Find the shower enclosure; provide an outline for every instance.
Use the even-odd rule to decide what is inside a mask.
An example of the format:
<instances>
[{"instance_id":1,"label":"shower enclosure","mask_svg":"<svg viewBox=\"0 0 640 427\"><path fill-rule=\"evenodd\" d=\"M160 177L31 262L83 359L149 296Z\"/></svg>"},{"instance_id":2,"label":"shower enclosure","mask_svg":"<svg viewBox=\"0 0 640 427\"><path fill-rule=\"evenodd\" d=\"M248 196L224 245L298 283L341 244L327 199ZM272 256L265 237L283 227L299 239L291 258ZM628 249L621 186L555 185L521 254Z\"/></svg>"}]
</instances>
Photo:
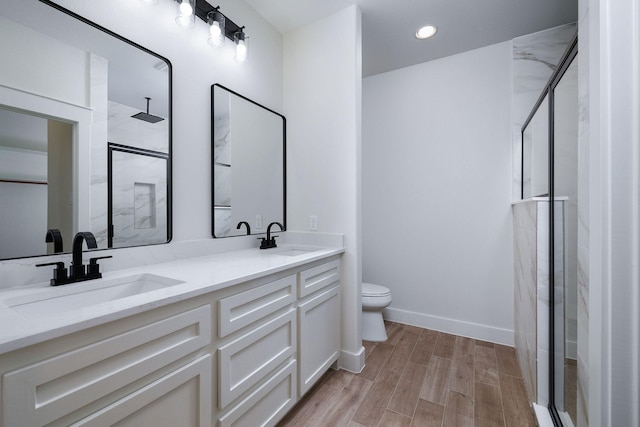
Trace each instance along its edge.
<instances>
[{"instance_id":1,"label":"shower enclosure","mask_svg":"<svg viewBox=\"0 0 640 427\"><path fill-rule=\"evenodd\" d=\"M578 296L578 199L579 195L578 168L578 82L577 38L570 45L522 129L522 199L529 199L535 197L547 202L549 220L537 223L548 229L542 231L548 233L548 259L538 259L538 269L546 269L548 282L548 316L548 351L537 351L537 370L549 373L548 383L538 381L537 387L549 387L541 394L545 397L541 403L547 405L555 426L577 426L577 388L578 326L577 318ZM545 314L538 309L538 317ZM547 323L538 321L538 327ZM547 332L538 330L538 336Z\"/></svg>"}]
</instances>

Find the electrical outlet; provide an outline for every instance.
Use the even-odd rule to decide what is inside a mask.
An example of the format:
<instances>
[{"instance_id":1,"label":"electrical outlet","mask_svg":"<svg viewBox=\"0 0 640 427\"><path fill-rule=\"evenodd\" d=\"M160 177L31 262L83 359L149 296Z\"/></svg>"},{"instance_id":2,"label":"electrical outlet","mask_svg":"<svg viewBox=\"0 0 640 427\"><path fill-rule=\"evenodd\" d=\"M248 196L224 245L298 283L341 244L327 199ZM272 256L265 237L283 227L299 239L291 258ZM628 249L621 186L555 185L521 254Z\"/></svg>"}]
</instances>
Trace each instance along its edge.
<instances>
[{"instance_id":1,"label":"electrical outlet","mask_svg":"<svg viewBox=\"0 0 640 427\"><path fill-rule=\"evenodd\" d=\"M262 216L260 215L256 215L255 218L255 228L258 229L262 229L263 227Z\"/></svg>"},{"instance_id":2,"label":"electrical outlet","mask_svg":"<svg viewBox=\"0 0 640 427\"><path fill-rule=\"evenodd\" d=\"M311 215L309 218L309 227L311 231L317 231L318 229L318 217L315 215Z\"/></svg>"}]
</instances>

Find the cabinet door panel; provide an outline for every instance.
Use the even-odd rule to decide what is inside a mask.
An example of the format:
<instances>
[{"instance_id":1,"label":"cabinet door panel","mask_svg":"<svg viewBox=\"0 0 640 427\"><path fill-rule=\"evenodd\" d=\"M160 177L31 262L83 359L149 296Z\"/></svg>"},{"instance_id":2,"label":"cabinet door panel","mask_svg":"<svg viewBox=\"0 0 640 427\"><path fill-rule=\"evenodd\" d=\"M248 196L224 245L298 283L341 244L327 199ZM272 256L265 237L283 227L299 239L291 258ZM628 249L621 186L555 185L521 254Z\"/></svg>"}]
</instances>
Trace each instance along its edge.
<instances>
[{"instance_id":1,"label":"cabinet door panel","mask_svg":"<svg viewBox=\"0 0 640 427\"><path fill-rule=\"evenodd\" d=\"M220 418L218 425L221 427L274 426L296 403L296 360L291 360L288 365L278 372L228 412Z\"/></svg>"},{"instance_id":2,"label":"cabinet door panel","mask_svg":"<svg viewBox=\"0 0 640 427\"><path fill-rule=\"evenodd\" d=\"M189 427L209 427L212 421L211 414L211 355L206 355L198 359L146 386L139 390L72 425L76 427L100 427L104 426L133 427L141 426L168 427L180 426Z\"/></svg>"},{"instance_id":3,"label":"cabinet door panel","mask_svg":"<svg viewBox=\"0 0 640 427\"><path fill-rule=\"evenodd\" d=\"M219 373L219 406L223 408L260 381L270 372L296 353L296 335L295 310L292 309L267 323L219 348L218 353Z\"/></svg>"},{"instance_id":4,"label":"cabinet door panel","mask_svg":"<svg viewBox=\"0 0 640 427\"><path fill-rule=\"evenodd\" d=\"M41 426L51 422L155 371L209 344L211 340L211 306L206 305L76 349L8 373L3 376L3 420L5 426Z\"/></svg>"},{"instance_id":5,"label":"cabinet door panel","mask_svg":"<svg viewBox=\"0 0 640 427\"><path fill-rule=\"evenodd\" d=\"M220 300L218 303L219 313L219 336L223 337L244 327L270 314L291 304L295 301L295 290L296 276L292 275L287 277Z\"/></svg>"},{"instance_id":6,"label":"cabinet door panel","mask_svg":"<svg viewBox=\"0 0 640 427\"><path fill-rule=\"evenodd\" d=\"M298 309L298 323L300 340L299 377L299 391L301 396L309 390L313 385L337 359L340 346L340 320L339 287L336 286L323 292L301 304Z\"/></svg>"},{"instance_id":7,"label":"cabinet door panel","mask_svg":"<svg viewBox=\"0 0 640 427\"><path fill-rule=\"evenodd\" d=\"M299 287L298 291L299 297L305 297L323 288L340 281L340 262L337 260L308 269L299 273Z\"/></svg>"}]
</instances>

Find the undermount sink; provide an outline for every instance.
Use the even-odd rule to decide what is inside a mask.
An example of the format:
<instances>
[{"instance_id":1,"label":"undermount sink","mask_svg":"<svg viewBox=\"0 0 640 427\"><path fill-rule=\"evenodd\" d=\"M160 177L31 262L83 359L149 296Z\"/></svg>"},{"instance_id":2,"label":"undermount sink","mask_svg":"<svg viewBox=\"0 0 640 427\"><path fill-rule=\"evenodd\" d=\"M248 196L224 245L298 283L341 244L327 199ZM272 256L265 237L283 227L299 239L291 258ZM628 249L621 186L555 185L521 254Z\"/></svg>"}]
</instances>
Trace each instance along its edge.
<instances>
[{"instance_id":1,"label":"undermount sink","mask_svg":"<svg viewBox=\"0 0 640 427\"><path fill-rule=\"evenodd\" d=\"M4 301L7 306L18 313L31 316L50 316L99 304L133 296L183 283L182 281L152 274L141 274L108 280L88 281L56 287L51 287L39 292L17 297L10 298Z\"/></svg>"},{"instance_id":2,"label":"undermount sink","mask_svg":"<svg viewBox=\"0 0 640 427\"><path fill-rule=\"evenodd\" d=\"M293 257L301 255L305 255L315 251L320 250L318 248L302 247L295 247L291 248L276 249L269 253L276 255L289 256Z\"/></svg>"}]
</instances>

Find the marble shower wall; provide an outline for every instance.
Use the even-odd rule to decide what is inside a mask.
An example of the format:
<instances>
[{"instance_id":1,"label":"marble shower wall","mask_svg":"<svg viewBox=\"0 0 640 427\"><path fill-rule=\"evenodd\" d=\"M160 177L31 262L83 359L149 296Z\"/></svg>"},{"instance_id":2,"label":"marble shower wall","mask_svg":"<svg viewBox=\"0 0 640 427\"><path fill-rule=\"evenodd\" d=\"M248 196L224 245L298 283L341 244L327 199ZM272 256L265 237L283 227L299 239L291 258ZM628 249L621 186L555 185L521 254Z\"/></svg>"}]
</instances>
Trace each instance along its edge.
<instances>
[{"instance_id":1,"label":"marble shower wall","mask_svg":"<svg viewBox=\"0 0 640 427\"><path fill-rule=\"evenodd\" d=\"M513 40L512 82L512 127L513 131L512 148L512 200L519 200L521 196L521 128L535 105L549 79L555 70L558 63L577 30L576 24L568 24L517 38Z\"/></svg>"},{"instance_id":2,"label":"marble shower wall","mask_svg":"<svg viewBox=\"0 0 640 427\"><path fill-rule=\"evenodd\" d=\"M169 153L168 121L164 120L154 124L135 119L130 117L142 110L107 100L106 83L106 60L103 62L105 83L103 91L97 92L102 95L96 107L100 112L100 124L96 126L95 118L92 127L92 142L91 153L92 157L91 178L91 230L96 238L99 248L107 248L107 233L108 219L107 214L108 206L107 202L108 182L108 142L165 153ZM158 181L156 177L152 177L154 182ZM166 211L166 207L157 207ZM158 200L167 200L160 197ZM105 108L99 108L101 104ZM133 194L133 186L130 193Z\"/></svg>"},{"instance_id":3,"label":"marble shower wall","mask_svg":"<svg viewBox=\"0 0 640 427\"><path fill-rule=\"evenodd\" d=\"M114 150L112 155L113 209L112 217L114 230L113 243L113 248L163 243L167 241L167 159L163 158L124 152Z\"/></svg>"},{"instance_id":4,"label":"marble shower wall","mask_svg":"<svg viewBox=\"0 0 640 427\"><path fill-rule=\"evenodd\" d=\"M578 170L578 244L577 248L578 290L577 304L578 308L577 323L578 327L577 350L577 367L578 375L577 398L577 426L582 427L589 426L588 407L589 394L588 390L589 310L589 238L590 234L589 225L589 152L590 130L589 90L590 80L589 70L590 54L590 41L589 37L590 29L588 0L579 0L578 4L579 10L579 52L578 59L579 63L578 78Z\"/></svg>"},{"instance_id":5,"label":"marble shower wall","mask_svg":"<svg viewBox=\"0 0 640 427\"><path fill-rule=\"evenodd\" d=\"M232 202L232 177L230 119L230 115L228 113L214 117L214 212L214 235L217 237L223 237L231 235L234 230L231 226L233 219L233 213L231 208Z\"/></svg>"},{"instance_id":6,"label":"marble shower wall","mask_svg":"<svg viewBox=\"0 0 640 427\"><path fill-rule=\"evenodd\" d=\"M537 365L536 361L537 331L536 321L537 317L537 294L536 290L537 276L537 201L525 201L512 204L514 232L514 311L516 315L514 321L514 334L517 359L524 379L528 397L530 402L536 401L537 393Z\"/></svg>"},{"instance_id":7,"label":"marble shower wall","mask_svg":"<svg viewBox=\"0 0 640 427\"><path fill-rule=\"evenodd\" d=\"M518 362L523 375L529 400L543 406L549 404L549 315L550 311L549 238L549 201L539 199L530 199L512 204L514 231L514 269L515 287L514 291L515 333L515 345ZM555 253L555 307L563 307L564 269L563 265L564 201L557 201L555 207L555 237L554 241ZM562 364L564 354L560 355Z\"/></svg>"}]
</instances>

